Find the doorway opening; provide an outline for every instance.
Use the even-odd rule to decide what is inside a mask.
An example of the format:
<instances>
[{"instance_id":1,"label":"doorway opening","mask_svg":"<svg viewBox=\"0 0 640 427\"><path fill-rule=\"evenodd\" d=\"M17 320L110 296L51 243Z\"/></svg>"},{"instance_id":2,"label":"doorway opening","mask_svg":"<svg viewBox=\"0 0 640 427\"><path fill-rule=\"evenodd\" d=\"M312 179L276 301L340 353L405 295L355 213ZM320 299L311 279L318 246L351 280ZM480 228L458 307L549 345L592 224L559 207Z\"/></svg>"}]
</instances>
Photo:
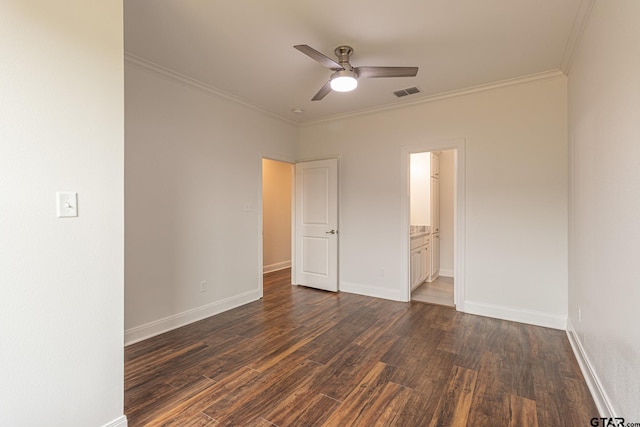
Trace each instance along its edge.
<instances>
[{"instance_id":1,"label":"doorway opening","mask_svg":"<svg viewBox=\"0 0 640 427\"><path fill-rule=\"evenodd\" d=\"M292 249L292 232L293 188L294 164L266 158L262 158L262 249L261 264L263 280L275 280L279 283L291 283ZM288 280L284 280L284 276L288 276Z\"/></svg>"},{"instance_id":2,"label":"doorway opening","mask_svg":"<svg viewBox=\"0 0 640 427\"><path fill-rule=\"evenodd\" d=\"M464 311L464 214L464 140L460 139L416 147L403 148L403 158L402 169L406 178L403 182L402 257L406 269L403 275L406 284L405 301L413 300L454 307L458 310Z\"/></svg>"},{"instance_id":3,"label":"doorway opening","mask_svg":"<svg viewBox=\"0 0 640 427\"><path fill-rule=\"evenodd\" d=\"M454 165L456 150L410 153L410 266L411 300L455 307L454 296L453 242L454 240L453 213L454 199Z\"/></svg>"}]
</instances>

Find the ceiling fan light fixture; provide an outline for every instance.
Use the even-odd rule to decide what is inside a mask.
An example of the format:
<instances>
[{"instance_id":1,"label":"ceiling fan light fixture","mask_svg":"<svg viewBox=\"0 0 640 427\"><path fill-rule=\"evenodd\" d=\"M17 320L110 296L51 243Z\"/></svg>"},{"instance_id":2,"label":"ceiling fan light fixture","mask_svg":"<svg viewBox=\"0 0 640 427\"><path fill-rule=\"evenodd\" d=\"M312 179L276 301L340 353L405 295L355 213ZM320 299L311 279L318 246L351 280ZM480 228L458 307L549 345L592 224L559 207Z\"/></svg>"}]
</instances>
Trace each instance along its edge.
<instances>
[{"instance_id":1,"label":"ceiling fan light fixture","mask_svg":"<svg viewBox=\"0 0 640 427\"><path fill-rule=\"evenodd\" d=\"M349 46L343 45L336 48L333 53L339 58L337 62L318 51L307 45L295 45L294 48L298 50L323 66L333 71L331 76L314 96L310 101L320 101L332 91L343 92L348 92L357 88L358 84L357 78L412 77L416 77L419 67L366 66L353 67L349 60L354 49ZM416 87L416 92L409 92L414 93L419 92Z\"/></svg>"},{"instance_id":2,"label":"ceiling fan light fixture","mask_svg":"<svg viewBox=\"0 0 640 427\"><path fill-rule=\"evenodd\" d=\"M332 75L331 80L330 86L333 91L342 92L348 92L353 90L357 88L358 83L354 73L351 71L345 70L341 70L336 72Z\"/></svg>"}]
</instances>

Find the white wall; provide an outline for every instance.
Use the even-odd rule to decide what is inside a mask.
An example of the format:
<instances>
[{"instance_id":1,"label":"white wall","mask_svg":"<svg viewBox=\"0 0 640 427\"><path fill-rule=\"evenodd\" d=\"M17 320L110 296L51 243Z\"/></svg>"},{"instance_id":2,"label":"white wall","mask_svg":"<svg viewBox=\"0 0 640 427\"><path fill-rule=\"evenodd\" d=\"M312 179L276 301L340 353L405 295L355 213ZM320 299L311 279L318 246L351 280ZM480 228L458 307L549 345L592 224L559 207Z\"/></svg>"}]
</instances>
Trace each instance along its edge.
<instances>
[{"instance_id":1,"label":"white wall","mask_svg":"<svg viewBox=\"0 0 640 427\"><path fill-rule=\"evenodd\" d=\"M265 272L273 271L291 266L291 233L292 221L291 214L292 210L293 168L292 164L268 159L264 159L262 165L263 191L262 195L263 237L263 264Z\"/></svg>"},{"instance_id":2,"label":"white wall","mask_svg":"<svg viewBox=\"0 0 640 427\"><path fill-rule=\"evenodd\" d=\"M0 364L2 368L0 394L0 426L76 426L127 425L123 413L123 164L123 52L122 3L78 0L55 2L40 0L0 1L0 51L3 57L0 69L0 191L3 201L0 205ZM56 191L73 191L79 194L79 218L56 218L55 195Z\"/></svg>"},{"instance_id":3,"label":"white wall","mask_svg":"<svg viewBox=\"0 0 640 427\"><path fill-rule=\"evenodd\" d=\"M445 150L441 152L439 159L439 168L440 198L439 202L440 212L440 275L452 277L454 269L454 217L455 161L455 150Z\"/></svg>"},{"instance_id":4,"label":"white wall","mask_svg":"<svg viewBox=\"0 0 640 427\"><path fill-rule=\"evenodd\" d=\"M640 2L633 0L618 0L614 2L596 1L569 74L569 122L571 157L570 256L569 314L570 329L575 331L583 351L582 355L593 370L593 376L601 389L595 393L597 403L608 411L629 421L640 421L640 333L639 325L640 289L638 278L640 274L640 166L640 57L637 52L640 41Z\"/></svg>"},{"instance_id":5,"label":"white wall","mask_svg":"<svg viewBox=\"0 0 640 427\"><path fill-rule=\"evenodd\" d=\"M134 63L127 61L125 65L126 100L126 192L125 340L131 342L259 298L262 264L260 241L261 156L295 160L295 145L299 131L296 126ZM208 292L200 292L201 281L207 281Z\"/></svg>"},{"instance_id":6,"label":"white wall","mask_svg":"<svg viewBox=\"0 0 640 427\"><path fill-rule=\"evenodd\" d=\"M430 175L430 153L414 153L410 155L410 224L418 226L428 226L431 224L430 211Z\"/></svg>"},{"instance_id":7,"label":"white wall","mask_svg":"<svg viewBox=\"0 0 640 427\"><path fill-rule=\"evenodd\" d=\"M466 310L522 320L563 328L567 309L567 163L566 78L558 75L549 78L397 109L303 126L300 132L300 158L309 159L340 155L340 283L343 290L367 289L369 294L400 298L402 294L401 269L406 267L401 261L401 146L421 146L454 138L466 138ZM385 270L384 278L376 275L381 267Z\"/></svg>"}]
</instances>

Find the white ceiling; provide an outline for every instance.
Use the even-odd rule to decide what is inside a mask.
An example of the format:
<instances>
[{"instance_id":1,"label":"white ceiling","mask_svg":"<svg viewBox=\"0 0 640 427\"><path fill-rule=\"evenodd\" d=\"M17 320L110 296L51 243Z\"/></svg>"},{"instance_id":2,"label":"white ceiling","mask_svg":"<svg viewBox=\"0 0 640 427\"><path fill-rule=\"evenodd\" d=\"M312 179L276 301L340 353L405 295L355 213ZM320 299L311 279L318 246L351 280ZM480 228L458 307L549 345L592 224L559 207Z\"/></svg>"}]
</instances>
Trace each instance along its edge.
<instances>
[{"instance_id":1,"label":"white ceiling","mask_svg":"<svg viewBox=\"0 0 640 427\"><path fill-rule=\"evenodd\" d=\"M562 68L579 23L581 0L370 0L125 0L125 51L131 57L137 57L196 80L214 89L291 121L305 123L364 110L411 102L438 94ZM311 102L311 98L328 79L331 72L292 47L297 44L307 44L335 60L333 49L344 43L353 47L352 65L419 66L418 76L411 78L361 79L356 90L349 93L330 93L322 101ZM393 91L413 86L420 88L422 93L397 99ZM305 113L295 114L293 108L301 108Z\"/></svg>"}]
</instances>

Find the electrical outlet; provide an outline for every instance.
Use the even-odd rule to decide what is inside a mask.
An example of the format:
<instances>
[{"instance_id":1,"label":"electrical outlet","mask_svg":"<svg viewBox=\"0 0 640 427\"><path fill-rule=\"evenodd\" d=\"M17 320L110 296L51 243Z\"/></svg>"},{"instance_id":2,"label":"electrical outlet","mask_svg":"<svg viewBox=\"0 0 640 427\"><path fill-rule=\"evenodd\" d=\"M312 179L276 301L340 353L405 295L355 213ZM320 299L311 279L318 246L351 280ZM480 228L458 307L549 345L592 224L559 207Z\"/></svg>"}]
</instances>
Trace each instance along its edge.
<instances>
[{"instance_id":1,"label":"electrical outlet","mask_svg":"<svg viewBox=\"0 0 640 427\"><path fill-rule=\"evenodd\" d=\"M200 292L206 292L207 290L207 281L201 281L200 284Z\"/></svg>"},{"instance_id":2,"label":"electrical outlet","mask_svg":"<svg viewBox=\"0 0 640 427\"><path fill-rule=\"evenodd\" d=\"M581 323L581 308L578 308L578 322Z\"/></svg>"},{"instance_id":3,"label":"electrical outlet","mask_svg":"<svg viewBox=\"0 0 640 427\"><path fill-rule=\"evenodd\" d=\"M380 277L384 277L384 268L379 268L379 270L378 274Z\"/></svg>"}]
</instances>

